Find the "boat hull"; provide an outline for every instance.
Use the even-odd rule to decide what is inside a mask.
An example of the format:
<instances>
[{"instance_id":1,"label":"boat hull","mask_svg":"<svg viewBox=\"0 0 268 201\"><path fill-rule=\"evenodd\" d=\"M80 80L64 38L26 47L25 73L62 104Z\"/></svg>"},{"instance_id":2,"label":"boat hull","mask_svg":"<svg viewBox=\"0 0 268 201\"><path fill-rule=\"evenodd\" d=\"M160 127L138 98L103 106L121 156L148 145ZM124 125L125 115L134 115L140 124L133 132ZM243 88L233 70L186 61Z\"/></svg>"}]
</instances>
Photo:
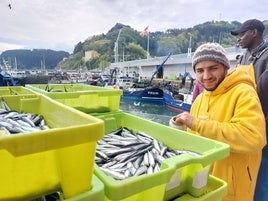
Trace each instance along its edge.
<instances>
[{"instance_id":1,"label":"boat hull","mask_svg":"<svg viewBox=\"0 0 268 201\"><path fill-rule=\"evenodd\" d=\"M164 103L164 93L162 89L155 87L151 87L153 88L147 88L139 90L128 91L124 91L122 97L123 99L127 99L137 101L147 102L160 103Z\"/></svg>"},{"instance_id":2,"label":"boat hull","mask_svg":"<svg viewBox=\"0 0 268 201\"><path fill-rule=\"evenodd\" d=\"M167 108L173 111L179 112L188 111L189 113L191 106L192 105L181 101L179 101L175 100L173 96L169 93L164 92L163 90L157 87L149 87L151 88L147 88L139 90L128 91L124 91L122 96L120 97L123 99L131 100L139 102L149 102L156 103L165 104Z\"/></svg>"},{"instance_id":3,"label":"boat hull","mask_svg":"<svg viewBox=\"0 0 268 201\"><path fill-rule=\"evenodd\" d=\"M167 108L173 111L179 112L183 112L185 111L189 112L191 108L191 104L180 101L175 100L170 94L166 94L165 92L164 97L164 101Z\"/></svg>"}]
</instances>

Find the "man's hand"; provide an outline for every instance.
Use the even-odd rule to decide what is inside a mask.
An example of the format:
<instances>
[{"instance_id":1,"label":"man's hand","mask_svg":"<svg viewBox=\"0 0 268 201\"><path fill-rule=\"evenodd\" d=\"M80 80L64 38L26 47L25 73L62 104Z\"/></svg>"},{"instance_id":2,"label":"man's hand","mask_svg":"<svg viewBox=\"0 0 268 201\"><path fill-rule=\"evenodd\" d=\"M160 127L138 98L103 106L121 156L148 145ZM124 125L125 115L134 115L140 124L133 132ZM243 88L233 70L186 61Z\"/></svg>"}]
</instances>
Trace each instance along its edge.
<instances>
[{"instance_id":1,"label":"man's hand","mask_svg":"<svg viewBox=\"0 0 268 201\"><path fill-rule=\"evenodd\" d=\"M193 127L192 126L192 124L195 119L194 117L187 112L183 112L179 114L178 115L173 117L174 123L178 125L184 125L188 127L189 128Z\"/></svg>"}]
</instances>

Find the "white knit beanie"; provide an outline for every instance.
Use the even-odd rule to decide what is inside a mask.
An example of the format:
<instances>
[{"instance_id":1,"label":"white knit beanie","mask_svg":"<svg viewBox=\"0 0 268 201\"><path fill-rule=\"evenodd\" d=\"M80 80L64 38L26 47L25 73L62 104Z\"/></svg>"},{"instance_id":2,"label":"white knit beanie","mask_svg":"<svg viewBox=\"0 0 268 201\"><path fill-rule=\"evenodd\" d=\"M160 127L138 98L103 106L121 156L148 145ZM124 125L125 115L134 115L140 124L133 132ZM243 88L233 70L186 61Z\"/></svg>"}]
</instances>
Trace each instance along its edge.
<instances>
[{"instance_id":1,"label":"white knit beanie","mask_svg":"<svg viewBox=\"0 0 268 201\"><path fill-rule=\"evenodd\" d=\"M203 61L214 61L222 64L228 68L230 68L230 63L226 55L225 49L219 44L217 43L205 43L198 47L195 52L192 59L192 65L194 70L195 70L195 66L198 62Z\"/></svg>"}]
</instances>

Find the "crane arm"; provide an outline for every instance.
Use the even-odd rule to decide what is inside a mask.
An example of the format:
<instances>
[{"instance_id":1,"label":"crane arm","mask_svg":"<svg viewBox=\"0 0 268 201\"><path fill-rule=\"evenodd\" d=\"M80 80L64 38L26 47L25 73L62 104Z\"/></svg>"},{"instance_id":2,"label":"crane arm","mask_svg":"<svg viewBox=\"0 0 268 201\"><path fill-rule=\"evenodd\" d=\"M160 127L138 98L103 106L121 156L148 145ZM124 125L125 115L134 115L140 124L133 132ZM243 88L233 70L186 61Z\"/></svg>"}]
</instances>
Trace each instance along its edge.
<instances>
[{"instance_id":1,"label":"crane arm","mask_svg":"<svg viewBox=\"0 0 268 201\"><path fill-rule=\"evenodd\" d=\"M151 86L153 80L155 75L161 70L162 67L163 69L163 66L168 59L171 55L171 53L169 53L165 59L162 63L162 64L159 65L156 70L153 74L149 83L149 86Z\"/></svg>"}]
</instances>

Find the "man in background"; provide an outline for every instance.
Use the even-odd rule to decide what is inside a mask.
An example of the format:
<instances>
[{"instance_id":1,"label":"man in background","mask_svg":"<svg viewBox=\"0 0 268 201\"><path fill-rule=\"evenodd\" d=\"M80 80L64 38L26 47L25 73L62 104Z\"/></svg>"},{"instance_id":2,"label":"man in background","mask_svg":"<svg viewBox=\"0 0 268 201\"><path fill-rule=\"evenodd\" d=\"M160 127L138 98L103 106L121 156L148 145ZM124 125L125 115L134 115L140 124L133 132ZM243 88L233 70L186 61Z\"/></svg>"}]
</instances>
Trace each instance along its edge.
<instances>
[{"instance_id":1,"label":"man in background","mask_svg":"<svg viewBox=\"0 0 268 201\"><path fill-rule=\"evenodd\" d=\"M267 124L268 116L268 95L267 91L268 85L268 43L263 37L263 33L265 29L264 24L260 21L256 19L252 19L244 22L240 28L236 30L231 31L231 34L237 36L237 41L239 46L246 49L246 51L240 58L239 63L243 65L253 64L254 68L254 72L258 95L261 101L262 109L266 119L266 135L268 135L268 122ZM255 194L254 199L256 201L267 201L268 199L268 146L266 145L263 150L262 159L258 177L257 181Z\"/></svg>"}]
</instances>

